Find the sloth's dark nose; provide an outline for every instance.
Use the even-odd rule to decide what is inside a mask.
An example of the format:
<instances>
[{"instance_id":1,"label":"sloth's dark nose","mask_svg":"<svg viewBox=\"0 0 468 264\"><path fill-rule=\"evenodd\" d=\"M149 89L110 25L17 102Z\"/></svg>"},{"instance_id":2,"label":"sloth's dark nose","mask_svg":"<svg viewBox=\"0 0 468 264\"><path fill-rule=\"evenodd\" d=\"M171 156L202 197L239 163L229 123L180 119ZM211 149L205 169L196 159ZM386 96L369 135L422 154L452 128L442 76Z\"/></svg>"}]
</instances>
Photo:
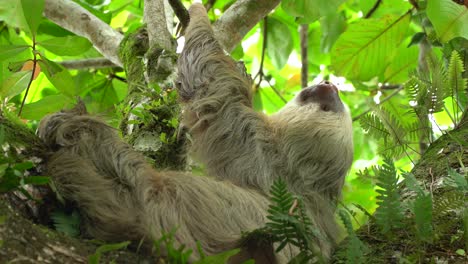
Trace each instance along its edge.
<instances>
[{"instance_id":1,"label":"sloth's dark nose","mask_svg":"<svg viewBox=\"0 0 468 264\"><path fill-rule=\"evenodd\" d=\"M325 111L329 111L338 112L343 111L344 108L338 94L338 88L332 83L328 81L324 81L319 84L306 88L302 90L298 98L300 103L304 105L310 103L319 103L321 110Z\"/></svg>"}]
</instances>

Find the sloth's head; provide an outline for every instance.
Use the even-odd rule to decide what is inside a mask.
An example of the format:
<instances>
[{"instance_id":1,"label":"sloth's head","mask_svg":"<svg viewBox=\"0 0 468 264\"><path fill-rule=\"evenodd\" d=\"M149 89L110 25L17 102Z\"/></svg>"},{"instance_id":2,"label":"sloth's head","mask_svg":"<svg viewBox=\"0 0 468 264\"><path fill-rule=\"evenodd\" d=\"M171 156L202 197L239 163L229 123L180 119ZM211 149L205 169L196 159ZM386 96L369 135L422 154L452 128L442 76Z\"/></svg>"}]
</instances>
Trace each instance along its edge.
<instances>
[{"instance_id":1,"label":"sloth's head","mask_svg":"<svg viewBox=\"0 0 468 264\"><path fill-rule=\"evenodd\" d=\"M340 99L337 87L329 82L325 81L321 83L304 89L282 109L271 117L273 122L278 129L280 148L287 158L289 167L298 169L303 173L320 177L324 188L339 184L333 180L341 178L350 168L353 156L352 121L349 109ZM340 186L333 186L340 189Z\"/></svg>"}]
</instances>

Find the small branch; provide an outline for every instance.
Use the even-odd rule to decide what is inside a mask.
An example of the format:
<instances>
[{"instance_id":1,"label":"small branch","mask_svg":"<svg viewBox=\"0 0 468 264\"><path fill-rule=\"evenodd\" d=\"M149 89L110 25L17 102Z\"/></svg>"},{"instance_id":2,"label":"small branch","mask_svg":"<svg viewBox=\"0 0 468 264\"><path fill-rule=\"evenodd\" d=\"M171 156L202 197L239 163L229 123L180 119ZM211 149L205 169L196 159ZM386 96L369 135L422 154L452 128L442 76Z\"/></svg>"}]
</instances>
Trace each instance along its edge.
<instances>
[{"instance_id":1,"label":"small branch","mask_svg":"<svg viewBox=\"0 0 468 264\"><path fill-rule=\"evenodd\" d=\"M33 81L35 77L36 68L37 64L36 42L36 39L34 35L33 34L32 39L33 45L32 43L33 62L31 76L26 89L25 94L22 101L18 114L18 117L20 117L30 88Z\"/></svg>"},{"instance_id":2,"label":"small branch","mask_svg":"<svg viewBox=\"0 0 468 264\"><path fill-rule=\"evenodd\" d=\"M279 92L270 82L270 81L266 79L267 82L272 89L279 98L285 103L287 103L287 101Z\"/></svg>"},{"instance_id":3,"label":"small branch","mask_svg":"<svg viewBox=\"0 0 468 264\"><path fill-rule=\"evenodd\" d=\"M215 36L224 48L229 52L233 50L236 46L251 29L272 10L280 3L280 0L239 0L232 4L214 25Z\"/></svg>"},{"instance_id":4,"label":"small branch","mask_svg":"<svg viewBox=\"0 0 468 264\"><path fill-rule=\"evenodd\" d=\"M144 21L147 25L148 36L150 47L157 45L162 48L166 50L173 50L172 37L167 27L165 11L164 6L164 1L158 0L145 0L144 13Z\"/></svg>"},{"instance_id":5,"label":"small branch","mask_svg":"<svg viewBox=\"0 0 468 264\"><path fill-rule=\"evenodd\" d=\"M119 45L124 36L105 23L75 2L68 0L45 0L45 6L44 13L46 17L60 26L78 35L86 38L91 41L96 49L104 56L118 66L123 66L118 56Z\"/></svg>"},{"instance_id":6,"label":"small branch","mask_svg":"<svg viewBox=\"0 0 468 264\"><path fill-rule=\"evenodd\" d=\"M59 62L61 65L68 69L83 69L92 68L96 69L101 68L107 68L120 67L111 61L106 58L91 58L89 59L71 60Z\"/></svg>"},{"instance_id":7,"label":"small branch","mask_svg":"<svg viewBox=\"0 0 468 264\"><path fill-rule=\"evenodd\" d=\"M188 11L185 7L180 0L168 0L174 12L178 18L181 24L182 28L182 33L188 25L190 19Z\"/></svg>"},{"instance_id":8,"label":"small branch","mask_svg":"<svg viewBox=\"0 0 468 264\"><path fill-rule=\"evenodd\" d=\"M378 8L382 2L382 0L377 0L373 7L371 8L365 16L366 19L370 18L373 14Z\"/></svg>"},{"instance_id":9,"label":"small branch","mask_svg":"<svg viewBox=\"0 0 468 264\"><path fill-rule=\"evenodd\" d=\"M301 87L305 89L308 85L308 28L309 28L308 24L302 24L304 25L300 25L300 35L301 55L301 60L302 64L301 69Z\"/></svg>"},{"instance_id":10,"label":"small branch","mask_svg":"<svg viewBox=\"0 0 468 264\"><path fill-rule=\"evenodd\" d=\"M205 5L205 9L206 7L207 12L213 7L216 1L217 0L208 0L208 1Z\"/></svg>"},{"instance_id":11,"label":"small branch","mask_svg":"<svg viewBox=\"0 0 468 264\"><path fill-rule=\"evenodd\" d=\"M402 90L403 90L403 86L400 86L399 88L394 91L388 96L382 100L380 102L378 105L382 105L384 103L389 100L396 95ZM371 109L370 108L365 111L352 118L352 120L353 122L358 120L363 116L371 111Z\"/></svg>"},{"instance_id":12,"label":"small branch","mask_svg":"<svg viewBox=\"0 0 468 264\"><path fill-rule=\"evenodd\" d=\"M263 39L262 48L261 59L259 69L253 80L254 83L258 76L259 78L259 80L256 86L255 87L256 91L259 88L262 81L264 75L263 70L265 55L267 44L267 33L268 25L267 27L268 21L268 17L266 17L264 18L263 29Z\"/></svg>"}]
</instances>

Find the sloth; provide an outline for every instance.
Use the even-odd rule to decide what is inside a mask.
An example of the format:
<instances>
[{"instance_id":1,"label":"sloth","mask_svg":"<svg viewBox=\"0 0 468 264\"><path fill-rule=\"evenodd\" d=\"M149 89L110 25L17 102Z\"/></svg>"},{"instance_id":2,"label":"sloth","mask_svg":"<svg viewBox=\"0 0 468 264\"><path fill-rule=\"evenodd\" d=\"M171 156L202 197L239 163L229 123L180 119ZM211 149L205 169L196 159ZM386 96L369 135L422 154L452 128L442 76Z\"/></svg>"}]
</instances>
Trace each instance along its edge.
<instances>
[{"instance_id":1,"label":"sloth","mask_svg":"<svg viewBox=\"0 0 468 264\"><path fill-rule=\"evenodd\" d=\"M230 263L239 263L252 257L259 263L284 263L294 256L294 247L272 254L273 250L241 244L241 233L261 228L265 224L269 202L268 190L276 179L284 179L290 191L302 197L304 207L314 226L323 236L315 242L325 257L330 256L338 231L334 216L336 202L340 197L344 179L351 165L353 156L352 123L348 107L341 101L336 86L326 81L302 90L278 112L270 116L255 112L252 108L251 81L233 59L228 56L215 38L205 8L200 4L193 4L189 11L191 21L185 32L185 45L178 62L178 77L176 84L183 109L182 122L191 135L190 154L206 167L206 176L198 176L182 171L157 171L147 163L144 157L121 139L116 130L98 118L87 114L83 105L46 116L39 125L38 133L50 150L46 160L46 168L61 195L66 199L76 203L82 215L83 231L90 236L107 241L144 241L149 244L175 228L175 243L196 250L198 242L206 256L242 246L241 252L230 259ZM192 253L193 260L197 258L197 253Z\"/></svg>"}]
</instances>

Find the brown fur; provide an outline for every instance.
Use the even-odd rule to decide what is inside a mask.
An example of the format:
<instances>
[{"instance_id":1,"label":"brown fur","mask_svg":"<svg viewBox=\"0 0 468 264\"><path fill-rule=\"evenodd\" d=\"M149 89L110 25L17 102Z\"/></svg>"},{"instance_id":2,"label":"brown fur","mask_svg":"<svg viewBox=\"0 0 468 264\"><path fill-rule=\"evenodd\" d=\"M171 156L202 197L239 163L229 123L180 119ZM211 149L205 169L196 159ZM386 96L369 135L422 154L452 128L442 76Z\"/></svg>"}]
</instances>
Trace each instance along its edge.
<instances>
[{"instance_id":1,"label":"brown fur","mask_svg":"<svg viewBox=\"0 0 468 264\"><path fill-rule=\"evenodd\" d=\"M196 4L190 8L191 22L186 31L186 45L179 59L179 95L185 104L184 123L190 130L193 140L192 154L207 167L208 176L202 177L183 172L156 171L145 162L145 158L120 139L114 129L79 108L50 115L40 122L39 134L53 151L47 161L47 168L61 194L67 199L76 201L85 219L86 232L91 236L110 241L139 240L145 236L150 241L160 238L163 233L177 227L176 242L196 250L196 241L200 242L202 248L207 255L238 247L241 233L264 226L268 199L268 190L275 179L283 178L293 192L304 197L306 209L316 226L326 237L317 243L325 256L329 255L337 234L337 228L334 219L335 200L340 196L344 178L351 164L353 154L351 119L346 106L337 112L320 110L322 100L304 103L297 97L275 115L269 116L254 112L251 107L250 82L232 59L226 55L215 39L203 6ZM255 256L259 263L271 263L272 250L252 246L231 260L236 263ZM276 255L278 263L285 263L296 250L291 247ZM334 105L343 106L336 95Z\"/></svg>"}]
</instances>

